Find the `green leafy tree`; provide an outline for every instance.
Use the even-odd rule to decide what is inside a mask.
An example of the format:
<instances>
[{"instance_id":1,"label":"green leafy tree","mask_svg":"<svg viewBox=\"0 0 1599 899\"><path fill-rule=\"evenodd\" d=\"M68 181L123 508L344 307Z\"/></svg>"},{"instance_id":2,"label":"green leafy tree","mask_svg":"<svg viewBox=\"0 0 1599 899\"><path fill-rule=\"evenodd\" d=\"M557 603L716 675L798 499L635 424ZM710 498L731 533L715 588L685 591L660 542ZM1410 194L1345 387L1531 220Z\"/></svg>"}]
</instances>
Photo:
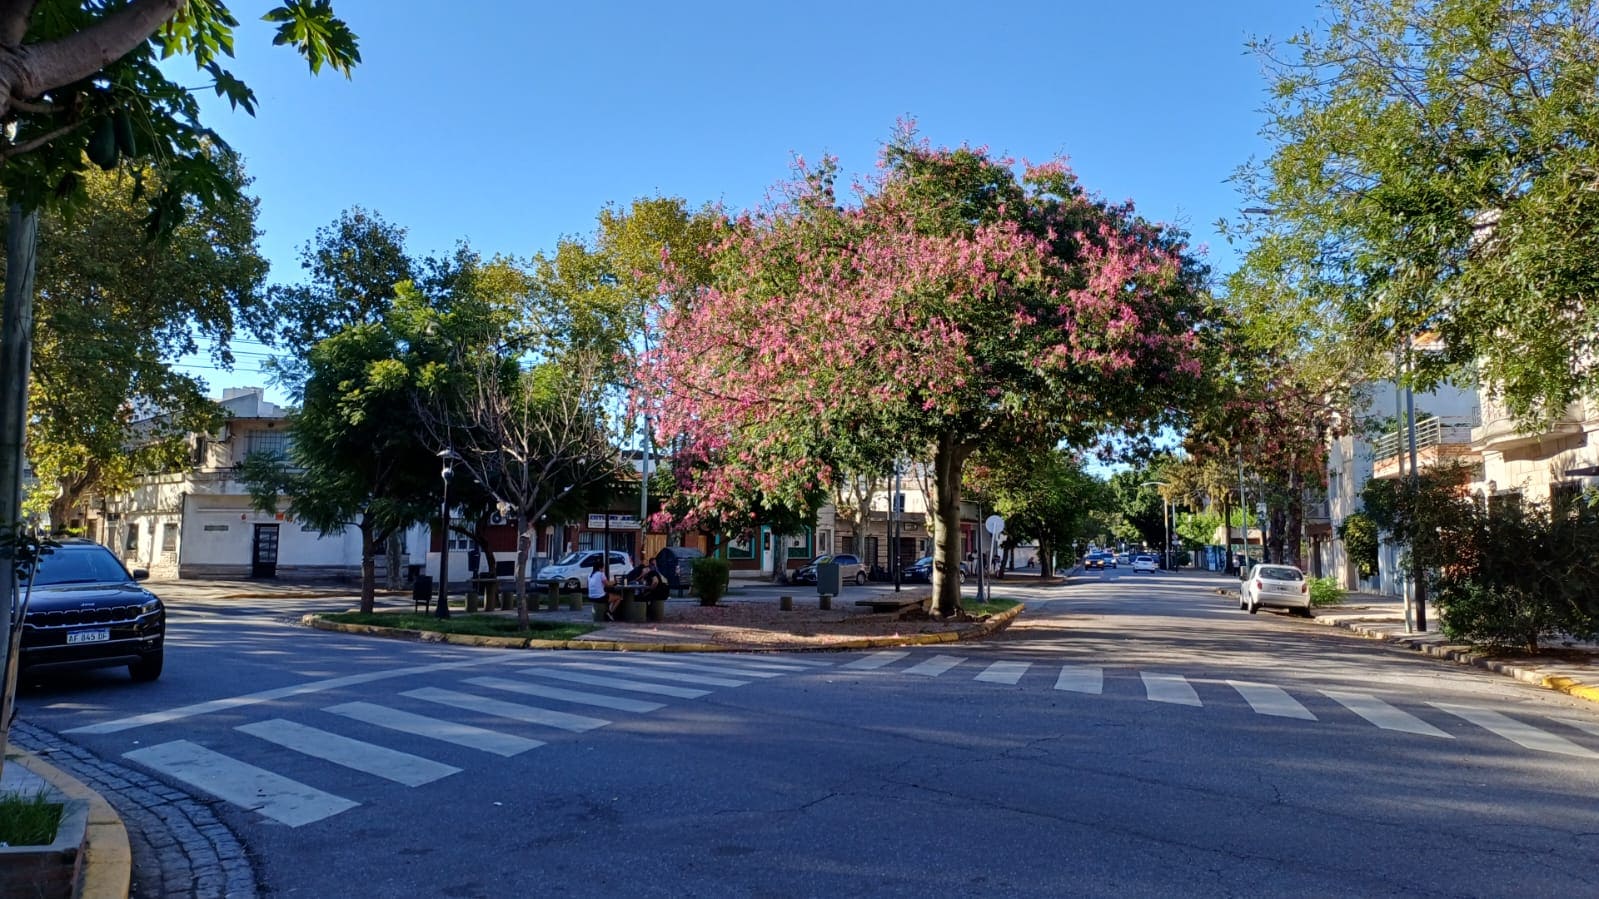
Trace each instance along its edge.
<instances>
[{"instance_id":1,"label":"green leafy tree","mask_svg":"<svg viewBox=\"0 0 1599 899\"><path fill-rule=\"evenodd\" d=\"M1355 512L1347 516L1337 529L1338 536L1345 543L1345 548L1361 577L1366 578L1374 576L1378 571L1381 540L1379 527L1370 515L1363 512Z\"/></svg>"},{"instance_id":2,"label":"green leafy tree","mask_svg":"<svg viewBox=\"0 0 1599 899\"><path fill-rule=\"evenodd\" d=\"M53 209L41 217L28 439L29 455L37 482L29 505L48 514L55 530L64 530L87 494L127 489L135 476L188 463L190 433L212 431L220 422L219 408L207 396L204 381L174 369L174 361L196 351L200 335L214 342L213 360L224 366L233 364L228 342L241 322L256 310L267 266L256 250L255 201L234 190L232 200L193 208L163 241L148 241L122 173L86 173L84 201L70 214ZM223 160L230 178L241 187L247 179L235 160ZM147 184L160 180L153 171L144 172Z\"/></svg>"},{"instance_id":3,"label":"green leafy tree","mask_svg":"<svg viewBox=\"0 0 1599 899\"><path fill-rule=\"evenodd\" d=\"M974 459L967 476L967 487L990 497L994 511L1005 519L1006 532L1014 542L1038 542L1041 578L1052 576L1054 560L1063 552L1069 552L1075 541L1091 532L1092 513L1105 507L1110 499L1104 483L1086 472L1078 456L1059 449L1036 456L983 453ZM1000 456L991 466L991 456Z\"/></svg>"},{"instance_id":4,"label":"green leafy tree","mask_svg":"<svg viewBox=\"0 0 1599 899\"><path fill-rule=\"evenodd\" d=\"M864 470L908 454L931 459L934 472L935 593L944 616L958 609L959 585L944 575L959 560L962 472L969 457L987 446L1038 454L1060 443L1085 446L1109 428L1175 420L1198 383L1208 300L1201 289L1204 271L1185 254L1182 234L1140 220L1129 205L1110 205L1088 194L1059 160L1018 172L980 150L932 150L905 131L887 145L882 173L853 207L841 204L833 189L834 165L802 171L783 204L729 221L720 234L710 287L661 313L661 338L640 374L651 416L708 464L691 488L695 515L727 515L758 498L768 507L802 510L842 472Z\"/></svg>"},{"instance_id":5,"label":"green leafy tree","mask_svg":"<svg viewBox=\"0 0 1599 899\"><path fill-rule=\"evenodd\" d=\"M1266 134L1275 147L1267 160L1241 174L1247 198L1272 212L1247 224L1299 292L1328 311L1345 332L1347 352L1372 356L1401 352L1408 338L1423 332L1438 336L1439 351L1407 355L1415 387L1425 390L1456 374L1480 378L1525 423L1558 416L1578 397L1599 395L1599 354L1593 352L1599 314L1591 289L1599 273L1599 193L1592 188L1599 157L1599 20L1590 3L1564 0L1419 0L1398 5L1384 0L1336 0L1326 5L1326 25L1279 44L1256 43L1273 79Z\"/></svg>"},{"instance_id":6,"label":"green leafy tree","mask_svg":"<svg viewBox=\"0 0 1599 899\"><path fill-rule=\"evenodd\" d=\"M302 406L290 419L292 442L286 459L250 457L241 475L259 509L276 510L281 497L288 498L288 514L325 534L341 532L353 524L361 534L361 611L370 613L374 608L376 550L390 535L430 516L441 486L437 450L423 441L424 429L415 411L414 388L404 357L407 349L385 322L367 322L350 326L313 346L306 356L307 372Z\"/></svg>"},{"instance_id":7,"label":"green leafy tree","mask_svg":"<svg viewBox=\"0 0 1599 899\"><path fill-rule=\"evenodd\" d=\"M191 58L217 94L253 113L254 93L220 64L233 54L234 17L222 0L136 0L123 4L80 3L75 0L0 3L0 183L9 204L4 297L0 305L0 530L15 528L19 520L29 384L38 210L57 201L70 205L82 198L84 174L91 164L104 170L146 160L161 174L159 189L146 190L134 170L135 197L147 202L146 226L153 235L171 234L194 202L206 207L232 199L233 186L220 159L229 153L221 137L199 122L199 105L191 88L171 78L159 60L175 55ZM325 65L348 75L359 59L356 38L326 0L293 0L268 10L262 18L277 25L275 42L296 49L315 72ZM0 645L0 671L9 671L15 581L10 544L0 546ZM9 729L14 681L7 676L0 713L0 739Z\"/></svg>"}]
</instances>

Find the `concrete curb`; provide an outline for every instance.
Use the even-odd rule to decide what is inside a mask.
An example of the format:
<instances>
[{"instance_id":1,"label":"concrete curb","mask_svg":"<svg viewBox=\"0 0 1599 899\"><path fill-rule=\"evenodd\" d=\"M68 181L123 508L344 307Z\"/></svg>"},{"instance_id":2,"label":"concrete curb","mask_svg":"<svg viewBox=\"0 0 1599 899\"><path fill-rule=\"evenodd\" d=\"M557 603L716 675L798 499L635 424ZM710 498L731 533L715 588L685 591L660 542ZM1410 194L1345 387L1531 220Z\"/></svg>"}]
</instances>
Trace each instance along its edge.
<instances>
[{"instance_id":1,"label":"concrete curb","mask_svg":"<svg viewBox=\"0 0 1599 899\"><path fill-rule=\"evenodd\" d=\"M1599 688L1567 676L1548 674L1535 668L1498 659L1468 645L1440 643L1423 635L1395 635L1369 621L1328 619L1318 617L1313 620L1326 626L1342 628L1365 638L1380 640L1419 652L1429 656L1485 670L1591 702L1599 702ZM1327 607L1328 612L1337 607Z\"/></svg>"},{"instance_id":2,"label":"concrete curb","mask_svg":"<svg viewBox=\"0 0 1599 899\"><path fill-rule=\"evenodd\" d=\"M128 899L131 885L132 856L126 829L120 817L101 795L76 779L31 753L12 745L7 748L8 759L20 764L50 784L67 798L87 800L89 808L81 881L76 896L80 899Z\"/></svg>"},{"instance_id":3,"label":"concrete curb","mask_svg":"<svg viewBox=\"0 0 1599 899\"><path fill-rule=\"evenodd\" d=\"M636 641L574 640L540 640L528 638L446 634L427 631L325 621L316 613L304 615L301 620L302 625L326 631L396 639L509 649L561 650L587 650L682 653L745 652L826 652L899 646L949 643L987 637L1009 625L1026 608L1023 602L995 614L968 631L953 631L930 634L915 634L862 638L819 646L768 646L752 647L744 644L676 643L653 643Z\"/></svg>"}]
</instances>

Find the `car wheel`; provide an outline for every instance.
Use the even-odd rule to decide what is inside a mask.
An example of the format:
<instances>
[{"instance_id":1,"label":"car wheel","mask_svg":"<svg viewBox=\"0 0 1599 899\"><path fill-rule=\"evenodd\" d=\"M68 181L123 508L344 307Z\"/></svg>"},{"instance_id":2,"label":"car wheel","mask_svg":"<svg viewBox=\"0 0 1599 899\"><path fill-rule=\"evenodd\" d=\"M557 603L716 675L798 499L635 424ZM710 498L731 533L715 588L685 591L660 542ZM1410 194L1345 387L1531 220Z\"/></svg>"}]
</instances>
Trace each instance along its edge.
<instances>
[{"instance_id":1,"label":"car wheel","mask_svg":"<svg viewBox=\"0 0 1599 899\"><path fill-rule=\"evenodd\" d=\"M136 682L152 682L159 678L162 672L164 651L159 650L153 654L144 656L137 662L131 663L128 667L131 678Z\"/></svg>"},{"instance_id":2,"label":"car wheel","mask_svg":"<svg viewBox=\"0 0 1599 899\"><path fill-rule=\"evenodd\" d=\"M1260 606L1258 599L1251 597L1248 602L1248 610L1250 614L1257 614L1259 610Z\"/></svg>"},{"instance_id":3,"label":"car wheel","mask_svg":"<svg viewBox=\"0 0 1599 899\"><path fill-rule=\"evenodd\" d=\"M1301 617L1308 619L1314 618L1313 610L1308 606L1301 609L1296 609L1295 613Z\"/></svg>"},{"instance_id":4,"label":"car wheel","mask_svg":"<svg viewBox=\"0 0 1599 899\"><path fill-rule=\"evenodd\" d=\"M864 585L867 580L866 574L863 569L862 571L858 571L855 577L855 581L858 586Z\"/></svg>"},{"instance_id":5,"label":"car wheel","mask_svg":"<svg viewBox=\"0 0 1599 899\"><path fill-rule=\"evenodd\" d=\"M579 589L581 585L577 579L568 579L565 583L563 589L567 591L575 591Z\"/></svg>"}]
</instances>

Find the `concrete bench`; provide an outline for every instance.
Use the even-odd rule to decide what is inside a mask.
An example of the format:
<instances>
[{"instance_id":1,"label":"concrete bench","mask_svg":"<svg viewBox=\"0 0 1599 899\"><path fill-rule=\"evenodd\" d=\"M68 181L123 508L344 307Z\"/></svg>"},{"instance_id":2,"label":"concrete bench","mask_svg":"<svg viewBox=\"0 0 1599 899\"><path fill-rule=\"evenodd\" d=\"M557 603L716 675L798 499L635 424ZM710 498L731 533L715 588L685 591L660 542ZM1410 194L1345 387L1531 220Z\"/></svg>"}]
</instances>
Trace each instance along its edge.
<instances>
[{"instance_id":1,"label":"concrete bench","mask_svg":"<svg viewBox=\"0 0 1599 899\"><path fill-rule=\"evenodd\" d=\"M902 614L912 608L924 608L928 601L927 597L907 597L890 595L858 600L854 604L858 606L869 606L873 612L893 612L897 614Z\"/></svg>"}]
</instances>

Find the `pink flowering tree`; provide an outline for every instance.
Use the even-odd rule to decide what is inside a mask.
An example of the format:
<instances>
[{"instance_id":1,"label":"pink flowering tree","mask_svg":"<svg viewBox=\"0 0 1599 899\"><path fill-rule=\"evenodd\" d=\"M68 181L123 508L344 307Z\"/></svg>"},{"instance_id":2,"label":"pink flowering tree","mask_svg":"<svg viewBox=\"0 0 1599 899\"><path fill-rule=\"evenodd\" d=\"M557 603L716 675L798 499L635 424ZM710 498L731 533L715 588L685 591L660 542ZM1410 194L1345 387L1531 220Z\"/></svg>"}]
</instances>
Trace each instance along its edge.
<instances>
[{"instance_id":1,"label":"pink flowering tree","mask_svg":"<svg viewBox=\"0 0 1599 899\"><path fill-rule=\"evenodd\" d=\"M660 339L640 365L641 400L665 436L698 461L674 511L683 527L704 519L737 521L750 515L751 502L808 513L841 472L874 469L895 458L931 459L935 486L935 593L941 615L959 610L959 548L962 466L979 449L1041 454L1061 443L1087 445L1111 429L1140 428L1175 419L1196 391L1211 305L1202 288L1204 272L1185 252L1181 233L1137 219L1130 204L1107 204L1084 191L1062 160L1018 168L977 148L935 149L915 139L907 127L886 146L877 176L846 206L836 195L834 161L806 169L768 206L727 221L714 246L710 286L655 313Z\"/></svg>"}]
</instances>

